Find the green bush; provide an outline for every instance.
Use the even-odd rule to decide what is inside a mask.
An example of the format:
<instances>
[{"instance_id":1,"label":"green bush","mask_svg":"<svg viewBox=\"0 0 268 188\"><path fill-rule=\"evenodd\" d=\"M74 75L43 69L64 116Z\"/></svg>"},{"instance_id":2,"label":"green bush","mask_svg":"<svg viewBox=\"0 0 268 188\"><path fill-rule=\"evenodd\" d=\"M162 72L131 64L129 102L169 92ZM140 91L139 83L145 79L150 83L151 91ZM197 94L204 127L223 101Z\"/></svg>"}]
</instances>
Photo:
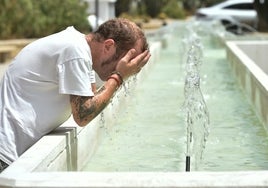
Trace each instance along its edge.
<instances>
[{"instance_id":1,"label":"green bush","mask_svg":"<svg viewBox=\"0 0 268 188\"><path fill-rule=\"evenodd\" d=\"M185 18L185 12L181 4L179 4L177 0L169 0L167 4L166 4L164 8L163 6L162 12L166 15L171 18L180 19Z\"/></svg>"},{"instance_id":2,"label":"green bush","mask_svg":"<svg viewBox=\"0 0 268 188\"><path fill-rule=\"evenodd\" d=\"M0 0L0 39L19 38L37 38L45 36L59 31L64 29L68 26L72 25L81 31L90 31L90 27L87 18L87 12L86 14L87 4L82 4L80 0L38 0Z\"/></svg>"}]
</instances>

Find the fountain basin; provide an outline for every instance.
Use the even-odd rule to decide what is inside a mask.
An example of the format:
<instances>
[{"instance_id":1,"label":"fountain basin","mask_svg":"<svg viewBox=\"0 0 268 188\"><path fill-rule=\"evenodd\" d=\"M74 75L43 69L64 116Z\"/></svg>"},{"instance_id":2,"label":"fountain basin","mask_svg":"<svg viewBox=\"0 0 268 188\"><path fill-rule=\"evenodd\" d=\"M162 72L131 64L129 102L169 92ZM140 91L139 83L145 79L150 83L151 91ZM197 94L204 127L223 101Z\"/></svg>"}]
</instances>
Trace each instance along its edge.
<instances>
[{"instance_id":1,"label":"fountain basin","mask_svg":"<svg viewBox=\"0 0 268 188\"><path fill-rule=\"evenodd\" d=\"M242 86L245 91L247 96L254 106L255 110L256 110L257 114L262 121L265 126L266 130L268 130L268 70L267 57L268 45L268 41L257 41L251 40L249 41L230 41L226 42L227 50L227 58L228 58L233 71L238 81L240 86Z\"/></svg>"},{"instance_id":2,"label":"fountain basin","mask_svg":"<svg viewBox=\"0 0 268 188\"><path fill-rule=\"evenodd\" d=\"M5 187L263 187L268 186L268 171L213 172L114 172L110 173L104 172L78 172L93 154L100 143L105 132L113 127L114 114L121 104L125 102L125 93L122 88L114 98L115 98L107 108L87 126L83 128L77 127L71 118L57 129L50 134L44 137L28 150L16 161L0 175L0 186ZM151 61L136 79L139 80L143 77L157 58L161 46L158 42L150 46L153 55ZM135 87L135 78L131 85Z\"/></svg>"}]
</instances>

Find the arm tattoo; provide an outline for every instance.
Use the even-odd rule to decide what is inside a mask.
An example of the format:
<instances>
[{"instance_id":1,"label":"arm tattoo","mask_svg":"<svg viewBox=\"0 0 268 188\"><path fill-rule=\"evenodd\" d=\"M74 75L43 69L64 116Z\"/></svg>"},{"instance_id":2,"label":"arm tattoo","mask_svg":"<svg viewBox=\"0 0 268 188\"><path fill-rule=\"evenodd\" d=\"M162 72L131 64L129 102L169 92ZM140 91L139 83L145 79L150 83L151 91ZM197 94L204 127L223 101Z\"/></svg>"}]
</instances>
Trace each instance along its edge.
<instances>
[{"instance_id":1,"label":"arm tattoo","mask_svg":"<svg viewBox=\"0 0 268 188\"><path fill-rule=\"evenodd\" d=\"M85 103L88 99L88 97L79 97L79 102L77 108L79 108L78 112L79 118L81 121L89 115L95 114L97 109L96 102L94 100L90 99L90 104L87 108L87 105Z\"/></svg>"},{"instance_id":2,"label":"arm tattoo","mask_svg":"<svg viewBox=\"0 0 268 188\"><path fill-rule=\"evenodd\" d=\"M71 102L75 107L76 114L72 114L75 115L81 121L88 121L88 117L91 117L92 119L98 115L107 105L109 101L100 101L97 99L92 97L78 96L71 95L70 100ZM100 94L101 93L105 90L105 87L103 86L97 91L96 95Z\"/></svg>"}]
</instances>

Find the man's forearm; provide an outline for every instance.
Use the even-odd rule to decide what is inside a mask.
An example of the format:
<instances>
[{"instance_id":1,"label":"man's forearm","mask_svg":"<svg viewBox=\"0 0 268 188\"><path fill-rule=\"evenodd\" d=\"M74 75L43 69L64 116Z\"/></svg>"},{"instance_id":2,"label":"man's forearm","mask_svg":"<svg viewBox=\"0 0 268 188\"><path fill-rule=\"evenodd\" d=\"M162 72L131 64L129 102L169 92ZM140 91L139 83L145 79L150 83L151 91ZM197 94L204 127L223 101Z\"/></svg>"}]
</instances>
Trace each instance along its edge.
<instances>
[{"instance_id":1,"label":"man's forearm","mask_svg":"<svg viewBox=\"0 0 268 188\"><path fill-rule=\"evenodd\" d=\"M79 126L84 126L86 125L98 115L108 104L110 100L119 86L117 81L115 80L117 79L108 79L105 83L97 92L94 97L70 95L70 100L72 108L73 117L76 122Z\"/></svg>"}]
</instances>

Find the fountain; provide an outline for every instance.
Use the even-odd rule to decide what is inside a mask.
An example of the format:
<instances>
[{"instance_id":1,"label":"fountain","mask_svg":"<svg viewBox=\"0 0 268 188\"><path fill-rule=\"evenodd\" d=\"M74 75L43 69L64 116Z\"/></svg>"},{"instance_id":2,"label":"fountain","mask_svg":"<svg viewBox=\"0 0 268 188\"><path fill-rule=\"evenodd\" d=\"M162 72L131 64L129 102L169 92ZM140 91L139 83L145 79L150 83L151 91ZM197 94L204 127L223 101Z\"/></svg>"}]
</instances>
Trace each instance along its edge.
<instances>
[{"instance_id":1,"label":"fountain","mask_svg":"<svg viewBox=\"0 0 268 188\"><path fill-rule=\"evenodd\" d=\"M198 169L198 164L200 164L202 158L202 154L208 136L209 116L206 104L202 93L200 87L200 69L202 54L202 49L201 42L197 35L193 30L194 29L189 29L190 37L186 38L185 43L189 45L188 49L188 54L186 64L186 73L184 90L185 100L183 107L185 114L185 119L187 130L187 136L186 159L186 171L190 171L190 161L191 155L194 155L195 163L195 168Z\"/></svg>"},{"instance_id":2,"label":"fountain","mask_svg":"<svg viewBox=\"0 0 268 188\"><path fill-rule=\"evenodd\" d=\"M248 101L231 75L231 70L226 64L225 51L224 47L212 47L204 49L204 64L200 69L204 76L199 75L198 79L193 79L201 84L204 95L194 86L201 102L206 101L210 114L210 134L203 152L203 164L195 172L184 172L185 163L184 158L185 136L184 117L180 117L177 110L166 111L170 109L177 109L178 105L183 103L183 97L177 93L183 94L183 85L182 72L178 73L179 65L173 62L164 60L171 58L178 59L178 43L170 37L167 49L160 49L161 43L157 42L151 44L152 60L138 76L132 80L134 84L129 83L126 87L136 86L134 98L131 93L126 94L123 86L109 106L86 127L82 128L76 126L71 118L57 130L43 138L26 152L0 175L0 186L5 187L250 187L267 186L268 169L267 160L267 139L262 125ZM130 141L136 140L138 144L138 149L153 149L158 152L162 149L165 153L158 159L159 153L153 155L143 151L144 157L140 162L151 161L152 167L136 165L134 171L126 171L124 168L117 170L95 172L98 170L79 171L89 162L98 159L109 140L114 141L119 140L117 147L127 146L130 151ZM128 106L141 107L134 113L123 104L131 98L135 100L128 102ZM246 154L246 152L251 152L252 158L240 156L239 160L234 160L236 153ZM260 95L261 91L254 94L256 101L268 101ZM147 123L132 124L128 126L125 122L137 122L137 118ZM207 37L201 40L205 47L212 40ZM132 155L127 155L129 159L134 160L138 153L133 150ZM261 84L246 87L255 90L259 87L263 91ZM124 111L114 121L115 111ZM178 23L180 27L179 33L183 34L184 23ZM122 142L120 134L128 137L127 141ZM174 151L174 158L167 155L170 151ZM238 64L234 56L231 64ZM228 47L230 56L232 56L232 49ZM148 119L155 120L153 124L149 123ZM134 161L119 161L123 164ZM245 73L251 67L245 66ZM248 83L248 75L246 79L240 78ZM258 106L266 104L257 102ZM139 128L143 134L136 132ZM146 104L152 107L145 109ZM205 70L216 74L208 74ZM125 111L132 116L126 116ZM177 87L182 88L180 93ZM160 100L166 102L160 104ZM207 113L206 107L203 113ZM167 120L173 120L169 124ZM156 131L156 127L162 129ZM168 30L178 30L173 28ZM214 30L205 28L204 30ZM214 94L220 96L216 98ZM146 125L145 129L141 125ZM163 135L168 132L168 136ZM160 98L156 98L162 94Z\"/></svg>"}]
</instances>

